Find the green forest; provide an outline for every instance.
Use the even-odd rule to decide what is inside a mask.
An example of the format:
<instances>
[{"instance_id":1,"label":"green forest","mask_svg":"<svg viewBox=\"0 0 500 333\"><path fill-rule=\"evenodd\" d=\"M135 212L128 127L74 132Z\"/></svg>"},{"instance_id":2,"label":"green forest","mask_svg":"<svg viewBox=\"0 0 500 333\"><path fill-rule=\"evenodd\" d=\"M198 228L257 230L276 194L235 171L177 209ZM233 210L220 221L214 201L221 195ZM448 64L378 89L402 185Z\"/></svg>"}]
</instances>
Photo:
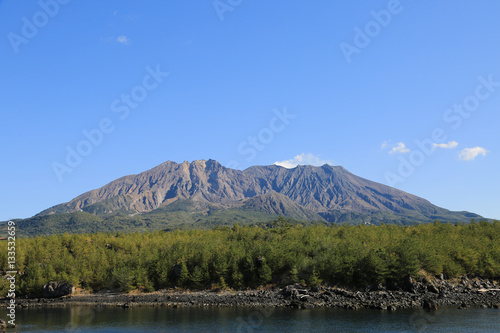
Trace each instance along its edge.
<instances>
[{"instance_id":1,"label":"green forest","mask_svg":"<svg viewBox=\"0 0 500 333\"><path fill-rule=\"evenodd\" d=\"M290 225L280 218L271 227L247 226L220 227L208 230L186 230L128 233L67 234L17 239L16 249L17 275L17 294L22 295L39 296L45 283L52 281L65 281L92 292L111 289L126 292L137 290L148 292L169 288L198 289L239 289L270 285L283 285L295 282L310 286L322 284L362 288L371 285L401 280L408 276L435 275L443 274L447 279L467 274L488 278L500 278L500 222L473 222L465 224L435 223L412 226L383 225L379 226L318 225L312 226ZM0 267L4 277L7 270L7 242L3 241L0 253ZM5 296L8 287L6 279L1 278L0 295Z\"/></svg>"}]
</instances>

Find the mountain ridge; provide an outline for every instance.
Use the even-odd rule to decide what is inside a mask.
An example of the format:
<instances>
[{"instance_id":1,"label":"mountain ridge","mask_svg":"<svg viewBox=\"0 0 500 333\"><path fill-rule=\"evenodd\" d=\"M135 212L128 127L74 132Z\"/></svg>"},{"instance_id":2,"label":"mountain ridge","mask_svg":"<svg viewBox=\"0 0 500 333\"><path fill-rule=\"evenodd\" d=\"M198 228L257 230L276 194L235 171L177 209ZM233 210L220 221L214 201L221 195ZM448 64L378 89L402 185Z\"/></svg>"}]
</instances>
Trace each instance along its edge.
<instances>
[{"instance_id":1,"label":"mountain ridge","mask_svg":"<svg viewBox=\"0 0 500 333\"><path fill-rule=\"evenodd\" d=\"M179 200L189 200L207 203L204 214L220 210L243 210L290 217L302 220L326 221L332 223L351 221L358 223L423 223L435 220L458 221L464 222L481 216L468 212L453 212L437 206L422 198L394 188L354 175L341 166L333 166L326 164L320 166L302 165L289 169L277 165L261 166L252 166L244 170L236 170L225 167L213 159L179 163L167 161L153 168L138 174L121 177L97 189L86 192L68 202L46 209L35 216L41 216L82 211L98 215L122 213L127 214L145 214L170 205Z\"/></svg>"}]
</instances>

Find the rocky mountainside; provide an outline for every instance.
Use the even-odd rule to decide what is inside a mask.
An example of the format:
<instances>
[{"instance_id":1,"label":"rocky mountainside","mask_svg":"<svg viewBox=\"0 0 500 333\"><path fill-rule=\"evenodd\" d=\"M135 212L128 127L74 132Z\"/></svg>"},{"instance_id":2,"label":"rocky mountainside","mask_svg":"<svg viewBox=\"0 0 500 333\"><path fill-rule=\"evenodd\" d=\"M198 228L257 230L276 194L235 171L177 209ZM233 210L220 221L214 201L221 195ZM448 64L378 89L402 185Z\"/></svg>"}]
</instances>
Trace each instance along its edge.
<instances>
[{"instance_id":1,"label":"rocky mountainside","mask_svg":"<svg viewBox=\"0 0 500 333\"><path fill-rule=\"evenodd\" d=\"M356 176L340 166L331 166L326 164L320 167L308 166L299 166L289 169L274 165L268 166L254 166L242 171L227 168L214 160L199 160L191 162L177 163L169 161L143 173L122 177L98 189L87 192L66 203L55 206L41 212L37 216L83 211L97 215L106 215L119 213L134 214L161 211L176 202L188 200L199 204L186 206L186 210L193 210L193 206L202 207L197 213L208 214L219 211L258 212L275 216L281 215L303 220L320 220L330 222L379 223L395 223L402 224L439 221L459 221L466 222L473 218L481 218L479 215L467 212L454 212L435 206L426 200L391 187Z\"/></svg>"}]
</instances>

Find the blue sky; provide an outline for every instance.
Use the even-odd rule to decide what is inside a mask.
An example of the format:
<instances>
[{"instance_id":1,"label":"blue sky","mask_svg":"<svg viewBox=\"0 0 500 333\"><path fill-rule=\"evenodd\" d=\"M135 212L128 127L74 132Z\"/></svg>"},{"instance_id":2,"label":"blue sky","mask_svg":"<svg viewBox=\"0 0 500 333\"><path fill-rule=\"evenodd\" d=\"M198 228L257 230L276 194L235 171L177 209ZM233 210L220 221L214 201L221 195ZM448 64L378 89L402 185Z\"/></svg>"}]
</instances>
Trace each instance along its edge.
<instances>
[{"instance_id":1,"label":"blue sky","mask_svg":"<svg viewBox=\"0 0 500 333\"><path fill-rule=\"evenodd\" d=\"M178 162L213 158L227 166L243 169L252 165L267 165L278 162L290 168L296 164L340 164L352 173L421 196L446 209L471 211L487 217L500 219L500 178L497 171L500 164L500 26L498 1L407 1L284 1L212 0L198 1L88 1L48 0L34 1L0 0L0 99L1 103L0 166L0 220L27 217L125 175L139 173L169 160Z\"/></svg>"}]
</instances>

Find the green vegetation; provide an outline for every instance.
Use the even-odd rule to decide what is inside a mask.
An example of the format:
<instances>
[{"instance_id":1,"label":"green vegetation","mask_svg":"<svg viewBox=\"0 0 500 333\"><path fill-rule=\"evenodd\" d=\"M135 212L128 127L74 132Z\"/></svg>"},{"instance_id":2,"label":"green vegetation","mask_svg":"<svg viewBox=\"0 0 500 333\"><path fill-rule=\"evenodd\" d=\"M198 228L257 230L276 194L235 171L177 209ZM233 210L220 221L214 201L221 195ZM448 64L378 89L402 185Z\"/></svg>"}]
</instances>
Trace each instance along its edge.
<instances>
[{"instance_id":1,"label":"green vegetation","mask_svg":"<svg viewBox=\"0 0 500 333\"><path fill-rule=\"evenodd\" d=\"M189 213L179 210L159 209L148 213L132 215L123 212L104 215L96 215L86 212L63 213L50 215L36 216L22 220L15 220L19 237L32 237L36 236L62 234L62 231L72 234L99 233L114 233L118 232L127 233L135 232L184 230L189 229L210 229L223 226L232 226L237 223L244 224L271 224L278 216L259 212L238 210L234 209L213 211L209 214L195 213ZM293 223L316 224L331 224L326 222L314 222L294 220ZM6 224L0 224L0 233L6 229Z\"/></svg>"},{"instance_id":2,"label":"green vegetation","mask_svg":"<svg viewBox=\"0 0 500 333\"><path fill-rule=\"evenodd\" d=\"M37 215L31 218L15 220L17 229L17 237L29 237L67 233L72 234L101 233L117 233L146 232L197 229L209 229L226 226L232 227L237 223L241 225L256 224L266 227L273 224L279 215L239 207L239 208L224 209L208 203L197 203L190 200L179 200L169 205L144 213L133 213L118 209L110 211L105 204L115 200L125 200L121 196L113 199L109 199L102 203L97 203L89 206L82 211L70 213L58 213L47 215ZM359 214L351 211L339 210L323 214L323 220L318 214L318 221L308 221L287 217L287 223L309 225L332 225L327 220L336 220L335 224L359 225L368 222L373 225L379 225L383 223L401 225L417 225L423 223L428 223L428 219L421 216L397 215L388 212L378 211L368 215ZM0 223L0 235L6 228L6 223ZM448 221L454 222L457 217L450 214Z\"/></svg>"},{"instance_id":3,"label":"green vegetation","mask_svg":"<svg viewBox=\"0 0 500 333\"><path fill-rule=\"evenodd\" d=\"M128 291L136 289L147 291L176 287L195 289L226 288L236 289L271 284L284 284L299 282L310 285L326 284L359 287L392 281L397 282L409 275L416 276L420 273L437 275L442 273L449 278L470 274L487 278L500 278L500 222L472 222L468 224L448 224L437 223L404 227L391 225L373 226L311 226L291 225L281 218L268 227L248 226L221 227L209 230L181 230L166 232L161 231L129 234L119 233L107 233L42 236L17 240L18 294L40 295L43 285L49 281L67 281L79 287L94 291L109 289ZM0 251L0 270L7 271L6 243ZM5 295L7 284L5 279L0 279L0 296Z\"/></svg>"}]
</instances>

